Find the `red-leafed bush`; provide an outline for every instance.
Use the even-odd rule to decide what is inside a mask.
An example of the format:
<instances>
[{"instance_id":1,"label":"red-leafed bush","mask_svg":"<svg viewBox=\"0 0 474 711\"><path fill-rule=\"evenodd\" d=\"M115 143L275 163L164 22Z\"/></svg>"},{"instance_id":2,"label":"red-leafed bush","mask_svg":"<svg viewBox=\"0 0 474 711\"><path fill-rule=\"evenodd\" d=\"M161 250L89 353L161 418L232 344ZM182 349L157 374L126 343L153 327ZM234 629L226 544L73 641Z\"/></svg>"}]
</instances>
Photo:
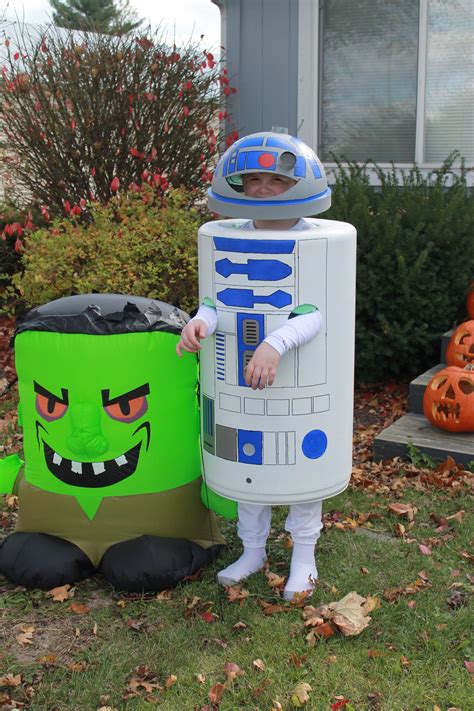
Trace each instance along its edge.
<instances>
[{"instance_id":1,"label":"red-leafed bush","mask_svg":"<svg viewBox=\"0 0 474 711\"><path fill-rule=\"evenodd\" d=\"M43 33L23 30L4 41L7 58L0 76L0 134L6 138L3 161L8 162L8 170L33 197L54 214L63 210L76 217L86 213L89 201L107 202L118 190L151 181L161 190L182 185L191 190L202 189L209 183L217 151L216 131L219 125L219 101L222 88L227 93L233 91L225 70L221 71L212 54L191 43L179 48L168 46L159 31L150 30L146 37L132 33L116 36L70 32L52 27ZM230 117L224 112L221 117L229 128L230 142L235 138Z\"/></svg>"}]
</instances>

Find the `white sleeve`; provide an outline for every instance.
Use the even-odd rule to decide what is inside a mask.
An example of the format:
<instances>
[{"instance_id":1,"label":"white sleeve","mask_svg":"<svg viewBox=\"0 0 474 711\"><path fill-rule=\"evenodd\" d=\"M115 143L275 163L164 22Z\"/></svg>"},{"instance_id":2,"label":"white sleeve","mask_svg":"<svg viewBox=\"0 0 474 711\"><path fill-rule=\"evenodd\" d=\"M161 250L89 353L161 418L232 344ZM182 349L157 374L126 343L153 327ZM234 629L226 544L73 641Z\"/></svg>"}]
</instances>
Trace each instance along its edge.
<instances>
[{"instance_id":1,"label":"white sleeve","mask_svg":"<svg viewBox=\"0 0 474 711\"><path fill-rule=\"evenodd\" d=\"M217 314L216 309L206 305L201 305L198 310L196 314L190 321L198 320L198 319L204 322L208 328L208 332L206 337L210 336L215 330L217 326Z\"/></svg>"},{"instance_id":2,"label":"white sleeve","mask_svg":"<svg viewBox=\"0 0 474 711\"><path fill-rule=\"evenodd\" d=\"M264 340L276 350L281 356L289 350L302 345L308 342L317 335L321 328L322 324L322 318L320 312L317 310L313 312L296 316L267 336Z\"/></svg>"}]
</instances>

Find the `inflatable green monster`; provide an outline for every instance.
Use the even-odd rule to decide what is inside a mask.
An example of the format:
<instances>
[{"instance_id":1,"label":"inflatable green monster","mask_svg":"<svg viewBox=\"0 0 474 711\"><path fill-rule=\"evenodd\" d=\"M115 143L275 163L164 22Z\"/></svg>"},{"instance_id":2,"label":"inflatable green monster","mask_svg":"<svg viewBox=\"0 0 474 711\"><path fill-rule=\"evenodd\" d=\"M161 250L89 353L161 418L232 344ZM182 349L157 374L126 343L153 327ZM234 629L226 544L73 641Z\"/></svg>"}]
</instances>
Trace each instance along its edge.
<instances>
[{"instance_id":1,"label":"inflatable green monster","mask_svg":"<svg viewBox=\"0 0 474 711\"><path fill-rule=\"evenodd\" d=\"M30 312L15 333L15 355L20 397L20 418L24 431L25 469L16 454L0 463L0 493L16 493L19 498L19 514L15 531L3 541L0 551L0 572L17 584L45 589L77 581L98 571L116 588L127 590L158 590L170 587L214 559L223 543L213 513L202 504L196 357L188 353L181 359L174 353L179 333L188 319L184 312L156 300L114 295L83 295L54 301ZM212 507L225 515L232 515L236 504L204 491L204 502L212 496Z\"/></svg>"}]
</instances>

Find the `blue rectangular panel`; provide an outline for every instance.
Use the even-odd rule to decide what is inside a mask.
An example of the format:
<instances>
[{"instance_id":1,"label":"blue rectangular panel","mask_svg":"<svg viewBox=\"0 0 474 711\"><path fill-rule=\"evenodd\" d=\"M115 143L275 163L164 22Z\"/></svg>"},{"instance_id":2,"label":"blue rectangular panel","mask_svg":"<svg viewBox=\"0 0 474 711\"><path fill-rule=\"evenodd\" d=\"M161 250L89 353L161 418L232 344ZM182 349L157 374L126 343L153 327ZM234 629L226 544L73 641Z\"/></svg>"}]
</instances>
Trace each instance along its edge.
<instances>
[{"instance_id":1,"label":"blue rectangular panel","mask_svg":"<svg viewBox=\"0 0 474 711\"><path fill-rule=\"evenodd\" d=\"M289 140L282 138L268 137L266 143L266 147L271 147L280 148L288 151L295 152L295 146L291 144Z\"/></svg>"},{"instance_id":2,"label":"blue rectangular panel","mask_svg":"<svg viewBox=\"0 0 474 711\"><path fill-rule=\"evenodd\" d=\"M276 163L278 155L276 152L266 151L247 151L247 169L254 169L260 171L272 170L273 172L276 168ZM266 167L262 167L258 161L258 160L263 154L267 155L270 154L274 159L273 165Z\"/></svg>"},{"instance_id":3,"label":"blue rectangular panel","mask_svg":"<svg viewBox=\"0 0 474 711\"><path fill-rule=\"evenodd\" d=\"M295 240L264 240L218 237L213 237L216 249L223 251L243 253L278 254L288 254L293 253L295 246Z\"/></svg>"},{"instance_id":4,"label":"blue rectangular panel","mask_svg":"<svg viewBox=\"0 0 474 711\"><path fill-rule=\"evenodd\" d=\"M321 172L319 166L315 160L311 159L309 161L315 178L321 178Z\"/></svg>"},{"instance_id":5,"label":"blue rectangular panel","mask_svg":"<svg viewBox=\"0 0 474 711\"><path fill-rule=\"evenodd\" d=\"M244 372L246 364L246 358L252 354L265 337L264 328L264 314L255 314L237 313L237 340L238 362L238 384L243 387L248 387L245 381Z\"/></svg>"},{"instance_id":6,"label":"blue rectangular panel","mask_svg":"<svg viewBox=\"0 0 474 711\"><path fill-rule=\"evenodd\" d=\"M238 462L243 463L257 465L262 465L263 459L263 433L259 431L242 430L238 429Z\"/></svg>"},{"instance_id":7,"label":"blue rectangular panel","mask_svg":"<svg viewBox=\"0 0 474 711\"><path fill-rule=\"evenodd\" d=\"M236 163L237 153L236 150L231 156L229 162L228 172L230 173L235 171L236 167Z\"/></svg>"},{"instance_id":8,"label":"blue rectangular panel","mask_svg":"<svg viewBox=\"0 0 474 711\"><path fill-rule=\"evenodd\" d=\"M246 158L247 154L246 152L241 152L238 154L237 163L237 171L240 171L245 169Z\"/></svg>"},{"instance_id":9,"label":"blue rectangular panel","mask_svg":"<svg viewBox=\"0 0 474 711\"><path fill-rule=\"evenodd\" d=\"M295 177L300 177L304 178L306 175L306 162L303 156L298 156L296 162L294 172Z\"/></svg>"}]
</instances>

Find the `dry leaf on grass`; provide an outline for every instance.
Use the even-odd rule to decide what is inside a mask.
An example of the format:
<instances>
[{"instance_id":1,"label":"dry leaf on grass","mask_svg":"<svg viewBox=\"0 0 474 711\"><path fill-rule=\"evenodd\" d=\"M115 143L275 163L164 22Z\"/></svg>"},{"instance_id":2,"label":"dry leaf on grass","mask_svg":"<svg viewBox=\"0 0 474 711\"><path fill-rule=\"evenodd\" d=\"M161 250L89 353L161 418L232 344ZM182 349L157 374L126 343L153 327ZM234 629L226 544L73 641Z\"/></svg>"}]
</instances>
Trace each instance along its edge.
<instances>
[{"instance_id":1,"label":"dry leaf on grass","mask_svg":"<svg viewBox=\"0 0 474 711\"><path fill-rule=\"evenodd\" d=\"M371 619L368 615L371 611L380 606L379 598L369 596L365 598L353 591L349 593L338 602L332 602L327 605L322 605L317 608L310 606L305 607L303 614L306 626L313 627L306 638L310 645L314 644L315 638L331 636L334 632L334 625L346 636L355 636L361 633L368 625Z\"/></svg>"},{"instance_id":2,"label":"dry leaf on grass","mask_svg":"<svg viewBox=\"0 0 474 711\"><path fill-rule=\"evenodd\" d=\"M304 682L298 683L291 692L291 701L294 708L300 708L304 706L309 700L309 692L312 691L312 687L308 683Z\"/></svg>"},{"instance_id":3,"label":"dry leaf on grass","mask_svg":"<svg viewBox=\"0 0 474 711\"><path fill-rule=\"evenodd\" d=\"M241 604L243 604L243 600L249 596L249 592L239 586L226 586L226 590L229 602L233 602L239 600Z\"/></svg>"},{"instance_id":4,"label":"dry leaf on grass","mask_svg":"<svg viewBox=\"0 0 474 711\"><path fill-rule=\"evenodd\" d=\"M91 613L91 609L86 605L81 604L77 603L71 603L70 608L74 613L79 615Z\"/></svg>"},{"instance_id":5,"label":"dry leaf on grass","mask_svg":"<svg viewBox=\"0 0 474 711\"><path fill-rule=\"evenodd\" d=\"M286 579L285 576L280 576L268 570L265 570L265 575L267 579L269 587L273 589L275 588L279 588L283 587Z\"/></svg>"},{"instance_id":6,"label":"dry leaf on grass","mask_svg":"<svg viewBox=\"0 0 474 711\"><path fill-rule=\"evenodd\" d=\"M53 601L62 602L68 599L73 596L73 590L70 584L67 584L62 586L56 587L46 592L46 595L52 597Z\"/></svg>"},{"instance_id":7,"label":"dry leaf on grass","mask_svg":"<svg viewBox=\"0 0 474 711\"><path fill-rule=\"evenodd\" d=\"M238 630L245 629L249 626L247 624L241 621L239 621L233 625L233 629Z\"/></svg>"},{"instance_id":8,"label":"dry leaf on grass","mask_svg":"<svg viewBox=\"0 0 474 711\"><path fill-rule=\"evenodd\" d=\"M419 544L419 547L418 545L420 552L424 555L431 555L432 553L431 549L427 546L423 544Z\"/></svg>"},{"instance_id":9,"label":"dry leaf on grass","mask_svg":"<svg viewBox=\"0 0 474 711\"><path fill-rule=\"evenodd\" d=\"M168 677L165 681L165 688L167 688L167 689L174 685L176 682L177 684L177 676L176 676L172 674L168 676Z\"/></svg>"},{"instance_id":10,"label":"dry leaf on grass","mask_svg":"<svg viewBox=\"0 0 474 711\"><path fill-rule=\"evenodd\" d=\"M418 509L411 504L397 503L393 503L388 505L388 509L393 513L398 516L405 516L408 521L413 521Z\"/></svg>"},{"instance_id":11,"label":"dry leaf on grass","mask_svg":"<svg viewBox=\"0 0 474 711\"><path fill-rule=\"evenodd\" d=\"M20 627L21 633L15 637L17 641L20 645L24 646L33 644L33 637L35 630L35 626L31 625L22 624Z\"/></svg>"},{"instance_id":12,"label":"dry leaf on grass","mask_svg":"<svg viewBox=\"0 0 474 711\"><path fill-rule=\"evenodd\" d=\"M261 659L255 659L252 663L255 668L261 671L265 671L266 667L266 666L265 662Z\"/></svg>"},{"instance_id":13,"label":"dry leaf on grass","mask_svg":"<svg viewBox=\"0 0 474 711\"><path fill-rule=\"evenodd\" d=\"M210 690L208 694L209 701L213 704L218 705L222 699L223 694L226 687L221 683L216 683Z\"/></svg>"},{"instance_id":14,"label":"dry leaf on grass","mask_svg":"<svg viewBox=\"0 0 474 711\"><path fill-rule=\"evenodd\" d=\"M344 636L354 636L358 635L367 627L371 620L368 615L367 600L355 592L351 592L343 598L338 603L330 603L329 607L333 612L332 622L337 626Z\"/></svg>"},{"instance_id":15,"label":"dry leaf on grass","mask_svg":"<svg viewBox=\"0 0 474 711\"><path fill-rule=\"evenodd\" d=\"M332 636L335 631L333 626L326 622L321 623L321 624L314 626L306 636L305 638L307 643L310 647L314 647L316 643L319 639L326 639Z\"/></svg>"},{"instance_id":16,"label":"dry leaf on grass","mask_svg":"<svg viewBox=\"0 0 474 711\"><path fill-rule=\"evenodd\" d=\"M21 674L15 675L8 673L0 678L0 687L15 687L20 685L22 681L22 677Z\"/></svg>"},{"instance_id":17,"label":"dry leaf on grass","mask_svg":"<svg viewBox=\"0 0 474 711\"><path fill-rule=\"evenodd\" d=\"M226 662L224 666L224 671L227 678L224 687L227 689L231 689L233 686L234 680L239 676L244 674L243 670L236 664L232 662Z\"/></svg>"}]
</instances>

